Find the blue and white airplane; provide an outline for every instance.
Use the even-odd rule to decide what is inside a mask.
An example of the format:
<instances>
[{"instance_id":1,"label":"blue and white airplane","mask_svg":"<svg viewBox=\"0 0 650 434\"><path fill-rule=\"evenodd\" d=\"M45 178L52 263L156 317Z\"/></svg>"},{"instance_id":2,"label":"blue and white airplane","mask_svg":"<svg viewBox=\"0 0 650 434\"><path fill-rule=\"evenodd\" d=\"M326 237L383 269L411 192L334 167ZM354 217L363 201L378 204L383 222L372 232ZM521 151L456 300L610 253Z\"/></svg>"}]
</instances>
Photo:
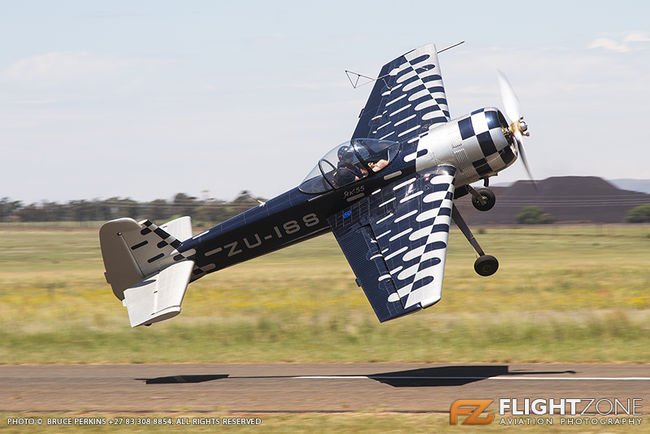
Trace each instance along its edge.
<instances>
[{"instance_id":1,"label":"blue and white airplane","mask_svg":"<svg viewBox=\"0 0 650 434\"><path fill-rule=\"evenodd\" d=\"M492 275L499 268L496 258L485 254L453 204L453 200L469 193L476 208L488 211L495 203L494 194L488 188L474 189L469 184L482 180L487 188L489 178L512 164L520 154L527 170L521 139L528 132L515 96L505 77L499 75L507 119L497 108L485 107L451 120L436 49L430 44L408 52L383 66L350 140L335 147L321 158L299 186L203 232L193 236L190 217L183 217L159 226L147 220L138 222L128 217L107 222L100 228L100 239L107 279L116 295L127 308L131 326L149 325L178 315L189 283L218 270L331 231L337 240L378 318L382 322L431 306L440 300L451 219L460 228L479 256L475 263L475 271L482 276Z\"/></svg>"}]
</instances>

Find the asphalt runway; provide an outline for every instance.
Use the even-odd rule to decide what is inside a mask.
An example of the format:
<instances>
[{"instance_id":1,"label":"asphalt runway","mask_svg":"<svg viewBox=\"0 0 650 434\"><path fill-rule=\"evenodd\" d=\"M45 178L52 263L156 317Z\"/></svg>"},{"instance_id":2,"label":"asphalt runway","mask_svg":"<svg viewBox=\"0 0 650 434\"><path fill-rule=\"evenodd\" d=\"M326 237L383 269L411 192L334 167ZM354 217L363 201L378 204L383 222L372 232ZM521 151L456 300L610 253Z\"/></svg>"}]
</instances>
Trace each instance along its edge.
<instances>
[{"instance_id":1,"label":"asphalt runway","mask_svg":"<svg viewBox=\"0 0 650 434\"><path fill-rule=\"evenodd\" d=\"M273 413L384 411L407 412L448 412L452 402L458 399L543 398L602 398L615 399L642 398L641 414L650 414L650 364L444 364L380 363L353 364L142 364L120 365L0 365L0 412L39 412L156 413L208 413L212 412Z\"/></svg>"}]
</instances>

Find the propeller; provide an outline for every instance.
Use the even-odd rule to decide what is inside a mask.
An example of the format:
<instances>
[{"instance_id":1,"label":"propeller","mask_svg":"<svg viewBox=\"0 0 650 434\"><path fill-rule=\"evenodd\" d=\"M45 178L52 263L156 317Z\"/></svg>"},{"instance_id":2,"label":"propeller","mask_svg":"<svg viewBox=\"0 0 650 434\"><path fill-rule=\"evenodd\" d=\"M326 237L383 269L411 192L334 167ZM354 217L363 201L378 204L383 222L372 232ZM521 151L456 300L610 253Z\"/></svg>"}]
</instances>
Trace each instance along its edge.
<instances>
[{"instance_id":1,"label":"propeller","mask_svg":"<svg viewBox=\"0 0 650 434\"><path fill-rule=\"evenodd\" d=\"M531 180L536 190L538 188L530 171L523 145L523 136L529 136L528 127L521 113L519 102L510 83L504 74L500 71L498 71L499 84L506 117L510 123L509 129L515 138L515 146L518 153L521 157L522 162L530 180Z\"/></svg>"}]
</instances>

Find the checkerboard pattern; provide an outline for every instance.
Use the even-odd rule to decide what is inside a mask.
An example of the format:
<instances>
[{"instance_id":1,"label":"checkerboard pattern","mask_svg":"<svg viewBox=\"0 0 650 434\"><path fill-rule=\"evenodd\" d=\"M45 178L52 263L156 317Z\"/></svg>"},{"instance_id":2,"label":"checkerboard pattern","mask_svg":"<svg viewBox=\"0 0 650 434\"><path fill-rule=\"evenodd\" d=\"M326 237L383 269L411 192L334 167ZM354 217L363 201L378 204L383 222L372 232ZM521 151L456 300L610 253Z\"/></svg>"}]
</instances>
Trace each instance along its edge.
<instances>
[{"instance_id":1,"label":"checkerboard pattern","mask_svg":"<svg viewBox=\"0 0 650 434\"><path fill-rule=\"evenodd\" d=\"M447 122L449 118L449 111L436 50L432 43L409 52L384 65L376 81L367 103L361 113L360 118L352 138L373 138L391 140L402 142L415 142L421 134L426 133L432 125Z\"/></svg>"}]
</instances>

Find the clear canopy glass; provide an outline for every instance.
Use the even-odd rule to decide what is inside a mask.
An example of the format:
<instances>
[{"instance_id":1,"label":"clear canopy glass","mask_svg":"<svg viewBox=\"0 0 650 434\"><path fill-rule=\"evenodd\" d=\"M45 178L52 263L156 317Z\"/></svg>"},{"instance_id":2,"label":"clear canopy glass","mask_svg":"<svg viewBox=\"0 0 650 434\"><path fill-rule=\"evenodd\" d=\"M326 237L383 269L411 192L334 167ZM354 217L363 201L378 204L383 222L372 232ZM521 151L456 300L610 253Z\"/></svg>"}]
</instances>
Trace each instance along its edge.
<instances>
[{"instance_id":1,"label":"clear canopy glass","mask_svg":"<svg viewBox=\"0 0 650 434\"><path fill-rule=\"evenodd\" d=\"M328 152L309 173L298 188L305 193L320 193L339 188L360 180L368 176L372 176L386 167L392 161L399 150L399 143L387 140L361 138L345 142L337 146Z\"/></svg>"}]
</instances>

